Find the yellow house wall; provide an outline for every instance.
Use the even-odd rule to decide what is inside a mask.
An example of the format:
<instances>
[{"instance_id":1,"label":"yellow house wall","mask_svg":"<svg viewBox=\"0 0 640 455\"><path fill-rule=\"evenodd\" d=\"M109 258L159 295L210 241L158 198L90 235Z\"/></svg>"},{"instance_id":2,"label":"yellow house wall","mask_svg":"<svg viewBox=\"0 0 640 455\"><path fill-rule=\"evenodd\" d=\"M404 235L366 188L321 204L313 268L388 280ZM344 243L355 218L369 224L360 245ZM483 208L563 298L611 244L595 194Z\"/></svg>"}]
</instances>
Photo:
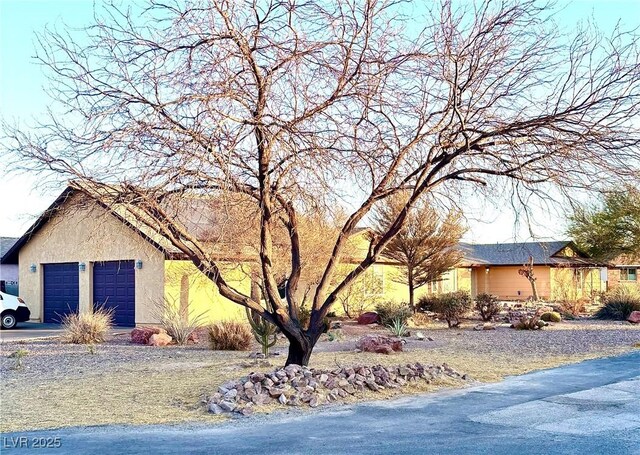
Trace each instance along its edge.
<instances>
[{"instance_id":1,"label":"yellow house wall","mask_svg":"<svg viewBox=\"0 0 640 455\"><path fill-rule=\"evenodd\" d=\"M496 296L500 299L511 300L523 300L533 295L530 283L528 279L518 273L520 266L491 266L487 268L484 267L474 268L472 273L474 274L473 280L476 285L477 294L482 293L488 293ZM544 266L534 266L534 273L537 279L536 284L538 293L541 298L548 298L551 292L550 273L550 267Z\"/></svg>"},{"instance_id":2,"label":"yellow house wall","mask_svg":"<svg viewBox=\"0 0 640 455\"><path fill-rule=\"evenodd\" d=\"M165 302L175 305L185 304L187 299L191 319L200 315L200 322L205 323L227 320L246 321L245 309L220 295L215 284L197 269L191 261L173 260L166 260L164 274L165 280L164 292ZM245 294L250 296L251 288L250 269L248 265L239 265L222 262L221 267L223 276L230 286ZM188 285L188 293L184 287Z\"/></svg>"},{"instance_id":3,"label":"yellow house wall","mask_svg":"<svg viewBox=\"0 0 640 455\"><path fill-rule=\"evenodd\" d=\"M590 297L595 293L606 290L606 282L601 281L600 270L595 269L552 268L551 273L552 291L551 296L552 300L573 300Z\"/></svg>"},{"instance_id":4,"label":"yellow house wall","mask_svg":"<svg viewBox=\"0 0 640 455\"><path fill-rule=\"evenodd\" d=\"M56 215L31 238L19 251L19 270L20 292L30 308L32 320L41 320L43 309L43 263L84 262L87 270L79 272L79 308L81 312L91 310L93 305L92 268L93 262L119 260L143 260L143 268L136 271L135 282L136 324L154 322L153 303L161 299L164 276L164 255L132 230L101 207L93 204L83 208L76 207L64 209ZM36 273L29 271L31 263L36 265ZM76 202L79 196L74 196L71 201Z\"/></svg>"}]
</instances>

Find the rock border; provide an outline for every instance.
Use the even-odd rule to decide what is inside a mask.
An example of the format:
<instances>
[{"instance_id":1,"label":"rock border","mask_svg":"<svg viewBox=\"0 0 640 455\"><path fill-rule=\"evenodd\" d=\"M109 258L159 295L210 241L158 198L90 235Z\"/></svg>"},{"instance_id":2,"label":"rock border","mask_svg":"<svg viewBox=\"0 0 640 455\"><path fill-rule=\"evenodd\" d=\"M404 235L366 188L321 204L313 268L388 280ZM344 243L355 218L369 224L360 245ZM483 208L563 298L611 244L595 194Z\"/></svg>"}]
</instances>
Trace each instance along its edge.
<instances>
[{"instance_id":1,"label":"rock border","mask_svg":"<svg viewBox=\"0 0 640 455\"><path fill-rule=\"evenodd\" d=\"M254 372L236 381L228 382L219 387L217 392L206 399L207 410L213 414L234 413L245 415L252 414L255 406L274 404L315 407L337 401L367 390L378 392L387 389L398 389L412 382L423 381L427 383L446 377L464 381L469 379L467 375L457 372L446 364L438 365L426 365L416 363L386 367L382 365L345 367L332 370L303 367L296 365L289 365L269 373Z\"/></svg>"}]
</instances>

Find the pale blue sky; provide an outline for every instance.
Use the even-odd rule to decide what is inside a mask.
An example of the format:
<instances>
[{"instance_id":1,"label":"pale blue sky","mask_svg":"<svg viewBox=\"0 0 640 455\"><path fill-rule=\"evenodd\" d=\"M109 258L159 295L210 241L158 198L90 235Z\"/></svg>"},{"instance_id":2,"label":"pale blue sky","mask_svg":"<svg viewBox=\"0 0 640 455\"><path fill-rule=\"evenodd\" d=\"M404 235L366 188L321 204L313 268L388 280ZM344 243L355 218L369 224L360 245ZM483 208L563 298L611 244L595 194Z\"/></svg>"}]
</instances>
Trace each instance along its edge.
<instances>
[{"instance_id":1,"label":"pale blue sky","mask_svg":"<svg viewBox=\"0 0 640 455\"><path fill-rule=\"evenodd\" d=\"M35 33L43 30L45 26L66 25L78 27L91 23L93 15L93 0L0 0L0 114L4 119L28 122L46 110L50 102L43 88L47 84L42 68L32 59L35 52ZM0 160L0 236L20 236L38 214L54 200L61 188L41 188L36 177L24 176L8 176L5 164ZM578 21L592 16L600 28L606 32L614 27L619 19L625 28L640 27L640 0L577 0L567 4L558 19L569 31ZM530 235L525 227L514 230L514 217L508 210L502 211L489 208L484 211L483 223L473 222L467 239L478 242L493 242L517 239L524 240ZM548 213L544 215L546 227L535 227L535 234L544 237L561 237L563 227L560 213Z\"/></svg>"}]
</instances>

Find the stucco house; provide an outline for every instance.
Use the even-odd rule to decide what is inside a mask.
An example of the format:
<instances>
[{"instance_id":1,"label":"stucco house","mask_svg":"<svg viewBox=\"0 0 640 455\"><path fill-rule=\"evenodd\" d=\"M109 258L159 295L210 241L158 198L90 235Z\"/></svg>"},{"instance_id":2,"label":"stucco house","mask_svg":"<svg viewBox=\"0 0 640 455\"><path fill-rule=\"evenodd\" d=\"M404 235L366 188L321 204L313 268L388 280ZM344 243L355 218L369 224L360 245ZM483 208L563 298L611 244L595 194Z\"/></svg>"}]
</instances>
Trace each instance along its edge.
<instances>
[{"instance_id":1,"label":"stucco house","mask_svg":"<svg viewBox=\"0 0 640 455\"><path fill-rule=\"evenodd\" d=\"M468 290L474 298L479 293L489 293L503 300L526 300L532 296L532 288L527 278L519 274L519 270L532 259L538 295L545 300L572 300L591 296L595 292L605 291L607 286L606 267L592 260L571 241L553 241L549 242L535 242L488 244L480 244L460 243L464 256L458 267L442 277L442 281L429 284L427 289L428 293L458 290Z\"/></svg>"},{"instance_id":2,"label":"stucco house","mask_svg":"<svg viewBox=\"0 0 640 455\"><path fill-rule=\"evenodd\" d=\"M244 309L222 297L213 283L195 268L192 262L149 227L134 220L127 206L106 206L87 198L71 184L4 255L1 260L19 264L20 293L30 307L32 320L47 322L59 322L64 314L77 311L90 311L99 304L114 309L115 323L121 326L132 326L157 322L163 305L168 303L187 307L192 315L202 315L201 321L209 321L246 318ZM398 266L384 261L370 268L362 279L365 297L371 300L408 300L408 288L392 280ZM252 264L240 247L227 252L220 262L224 277L233 286L248 295L252 290ZM188 213L203 210L182 210L181 221L198 237L209 236L217 223L222 222L219 214L215 214L209 219L190 219ZM354 236L355 243L367 241L362 230ZM352 256L345 264L358 260Z\"/></svg>"},{"instance_id":3,"label":"stucco house","mask_svg":"<svg viewBox=\"0 0 640 455\"><path fill-rule=\"evenodd\" d=\"M18 238L10 237L0 237L0 291L17 295L18 293L18 264L17 259L10 261L1 260L4 256L13 246L18 240Z\"/></svg>"},{"instance_id":4,"label":"stucco house","mask_svg":"<svg viewBox=\"0 0 640 455\"><path fill-rule=\"evenodd\" d=\"M614 259L609 266L608 275L608 283L610 288L620 287L618 286L640 289L640 257L627 255L623 255Z\"/></svg>"}]
</instances>

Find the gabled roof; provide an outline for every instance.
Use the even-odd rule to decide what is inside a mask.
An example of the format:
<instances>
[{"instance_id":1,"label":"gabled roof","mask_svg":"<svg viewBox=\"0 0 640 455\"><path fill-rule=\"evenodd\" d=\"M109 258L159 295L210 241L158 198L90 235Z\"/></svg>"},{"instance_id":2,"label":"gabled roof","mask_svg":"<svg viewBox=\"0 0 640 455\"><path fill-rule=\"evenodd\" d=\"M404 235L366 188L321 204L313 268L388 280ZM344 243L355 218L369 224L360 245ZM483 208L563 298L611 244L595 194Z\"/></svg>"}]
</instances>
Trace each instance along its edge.
<instances>
[{"instance_id":1,"label":"gabled roof","mask_svg":"<svg viewBox=\"0 0 640 455\"><path fill-rule=\"evenodd\" d=\"M534 265L567 266L595 266L599 265L578 249L572 241L535 242L488 244L478 244L460 243L460 248L464 255L463 264L470 266L505 265L522 265L528 263L532 257ZM569 250L573 255L564 254Z\"/></svg>"},{"instance_id":2,"label":"gabled roof","mask_svg":"<svg viewBox=\"0 0 640 455\"><path fill-rule=\"evenodd\" d=\"M0 237L0 263L6 264L13 263L17 264L17 260L14 262L6 262L1 260L6 253L12 248L19 239L14 237Z\"/></svg>"},{"instance_id":3,"label":"gabled roof","mask_svg":"<svg viewBox=\"0 0 640 455\"><path fill-rule=\"evenodd\" d=\"M53 217L71 196L79 191L70 184L56 199L38 218L14 244L0 257L0 263L7 264L18 264L19 250ZM168 253L164 248L139 229L134 226L126 219L115 210L111 210L105 206L103 207L110 211L113 215L148 241L155 247L163 252Z\"/></svg>"}]
</instances>

